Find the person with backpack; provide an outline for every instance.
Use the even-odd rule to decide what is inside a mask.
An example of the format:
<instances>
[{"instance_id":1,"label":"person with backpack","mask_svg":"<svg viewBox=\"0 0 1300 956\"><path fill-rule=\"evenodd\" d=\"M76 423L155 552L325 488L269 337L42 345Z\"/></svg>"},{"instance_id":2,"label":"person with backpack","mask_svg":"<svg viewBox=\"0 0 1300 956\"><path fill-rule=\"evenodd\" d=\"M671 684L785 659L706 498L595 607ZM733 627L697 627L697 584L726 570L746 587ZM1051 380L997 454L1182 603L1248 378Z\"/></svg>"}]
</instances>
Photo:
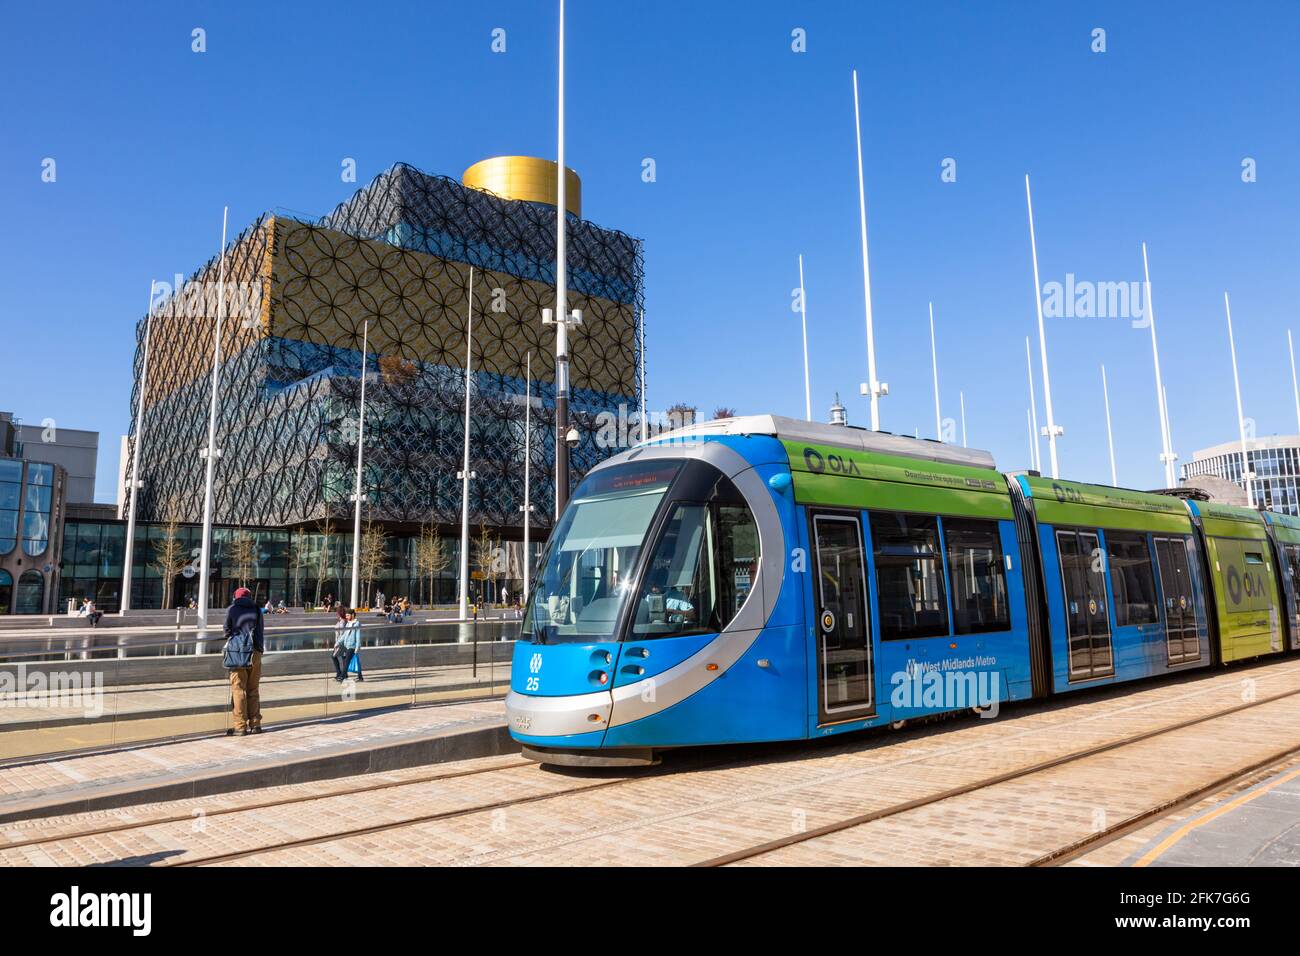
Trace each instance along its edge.
<instances>
[{"instance_id":1,"label":"person with backpack","mask_svg":"<svg viewBox=\"0 0 1300 956\"><path fill-rule=\"evenodd\" d=\"M264 647L263 617L249 590L242 587L236 590L231 604L228 608L223 630L226 638L224 664L230 674L233 717L233 725L227 732L228 736L238 733L242 735L262 733L259 688Z\"/></svg>"}]
</instances>

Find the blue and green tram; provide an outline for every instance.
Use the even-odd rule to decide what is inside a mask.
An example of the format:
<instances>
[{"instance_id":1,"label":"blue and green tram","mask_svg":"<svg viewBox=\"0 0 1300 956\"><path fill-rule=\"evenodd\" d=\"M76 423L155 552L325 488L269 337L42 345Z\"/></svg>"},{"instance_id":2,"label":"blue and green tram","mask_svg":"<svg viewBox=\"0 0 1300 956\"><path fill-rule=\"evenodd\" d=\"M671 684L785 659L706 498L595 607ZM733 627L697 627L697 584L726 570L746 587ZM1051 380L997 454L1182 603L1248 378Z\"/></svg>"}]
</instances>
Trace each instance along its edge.
<instances>
[{"instance_id":1,"label":"blue and green tram","mask_svg":"<svg viewBox=\"0 0 1300 956\"><path fill-rule=\"evenodd\" d=\"M549 763L644 764L663 748L820 737L964 710L995 713L1002 704L1281 652L1283 631L1300 648L1300 522L1209 502L1000 472L986 452L855 428L760 415L709 422L662 435L593 467L578 487L546 544L515 650L507 712L510 732L529 756ZM1259 638L1260 606L1271 602L1273 628Z\"/></svg>"}]
</instances>

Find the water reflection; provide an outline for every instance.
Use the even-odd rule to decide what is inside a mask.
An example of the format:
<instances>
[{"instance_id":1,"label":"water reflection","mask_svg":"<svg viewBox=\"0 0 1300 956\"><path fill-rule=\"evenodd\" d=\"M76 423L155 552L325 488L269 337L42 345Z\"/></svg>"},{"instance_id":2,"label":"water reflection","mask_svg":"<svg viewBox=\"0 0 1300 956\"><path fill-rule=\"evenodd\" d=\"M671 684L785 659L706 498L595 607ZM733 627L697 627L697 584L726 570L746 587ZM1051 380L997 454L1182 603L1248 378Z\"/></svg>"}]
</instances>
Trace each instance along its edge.
<instances>
[{"instance_id":1,"label":"water reflection","mask_svg":"<svg viewBox=\"0 0 1300 956\"><path fill-rule=\"evenodd\" d=\"M70 635L66 637L48 634L0 639L0 662L25 662L209 655L222 653L223 643L219 628L211 629L205 634L192 627L171 632L139 631L122 628L105 629L102 633ZM375 647L507 641L516 639L520 631L520 621L495 621L391 624L363 624L362 646ZM331 626L281 631L266 631L265 639L267 653L327 649L335 644L335 630Z\"/></svg>"}]
</instances>

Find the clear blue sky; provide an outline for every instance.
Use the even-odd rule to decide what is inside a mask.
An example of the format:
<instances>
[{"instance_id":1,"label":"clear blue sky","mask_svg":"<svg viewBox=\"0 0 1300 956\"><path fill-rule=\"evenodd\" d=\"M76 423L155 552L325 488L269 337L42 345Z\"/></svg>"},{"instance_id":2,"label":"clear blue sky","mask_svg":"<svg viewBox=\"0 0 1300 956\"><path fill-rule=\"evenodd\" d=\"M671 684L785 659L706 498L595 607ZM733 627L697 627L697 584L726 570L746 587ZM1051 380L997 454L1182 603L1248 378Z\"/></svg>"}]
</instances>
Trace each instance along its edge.
<instances>
[{"instance_id":1,"label":"clear blue sky","mask_svg":"<svg viewBox=\"0 0 1300 956\"><path fill-rule=\"evenodd\" d=\"M1175 447L1183 457L1237 433L1221 293L1231 291L1246 410L1262 434L1296 432L1285 333L1300 326L1300 56L1300 5L1185 3L610 3L570 0L568 162L583 176L585 216L646 240L650 407L676 402L803 415L798 317L789 310L798 252L805 255L816 416L840 389L854 424L869 421L857 384L866 378L850 69L859 69L879 372L893 389L881 406L884 429L933 434L926 301L935 302L945 416L965 389L970 443L991 449L1004 469L1026 466L1024 336L1035 330L1023 174L1032 175L1042 280L1140 281L1140 241L1148 241ZM188 272L217 251L223 203L236 230L275 206L321 215L357 188L340 180L340 160L355 157L362 183L398 160L454 177L479 158L506 153L554 155L555 4L548 2L65 4L12 5L0 43L0 322L5 358L0 408L101 432L100 498L113 497L118 438L128 427L133 324L143 311L150 278ZM1047 326L1063 475L1108 481L1099 363L1108 368L1121 484L1161 484L1149 334L1121 319L1058 319ZM207 30L207 53L191 53L192 28ZM41 183L42 158L57 160L57 183ZM507 30L507 53L490 52L493 28ZM1258 182L1241 182L1242 158L1256 159ZM1090 52L1093 28L1106 29L1107 53ZM791 52L791 30L807 30L807 53ZM957 159L957 182L940 182L944 158ZM656 160L657 182L641 182L643 158Z\"/></svg>"}]
</instances>

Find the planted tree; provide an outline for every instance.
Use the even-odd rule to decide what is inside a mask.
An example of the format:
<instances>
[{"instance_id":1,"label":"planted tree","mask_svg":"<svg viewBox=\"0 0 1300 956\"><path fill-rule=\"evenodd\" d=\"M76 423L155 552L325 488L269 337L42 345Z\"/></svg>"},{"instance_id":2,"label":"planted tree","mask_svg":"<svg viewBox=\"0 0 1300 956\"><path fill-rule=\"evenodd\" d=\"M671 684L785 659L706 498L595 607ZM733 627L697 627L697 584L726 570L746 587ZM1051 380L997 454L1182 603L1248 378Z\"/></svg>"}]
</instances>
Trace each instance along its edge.
<instances>
[{"instance_id":1,"label":"planted tree","mask_svg":"<svg viewBox=\"0 0 1300 956\"><path fill-rule=\"evenodd\" d=\"M151 540L153 557L151 565L159 574L163 585L162 608L171 608L173 601L174 579L190 563L189 556L180 532L179 505L173 501L167 508L164 523L160 526L154 526L154 534Z\"/></svg>"}]
</instances>

